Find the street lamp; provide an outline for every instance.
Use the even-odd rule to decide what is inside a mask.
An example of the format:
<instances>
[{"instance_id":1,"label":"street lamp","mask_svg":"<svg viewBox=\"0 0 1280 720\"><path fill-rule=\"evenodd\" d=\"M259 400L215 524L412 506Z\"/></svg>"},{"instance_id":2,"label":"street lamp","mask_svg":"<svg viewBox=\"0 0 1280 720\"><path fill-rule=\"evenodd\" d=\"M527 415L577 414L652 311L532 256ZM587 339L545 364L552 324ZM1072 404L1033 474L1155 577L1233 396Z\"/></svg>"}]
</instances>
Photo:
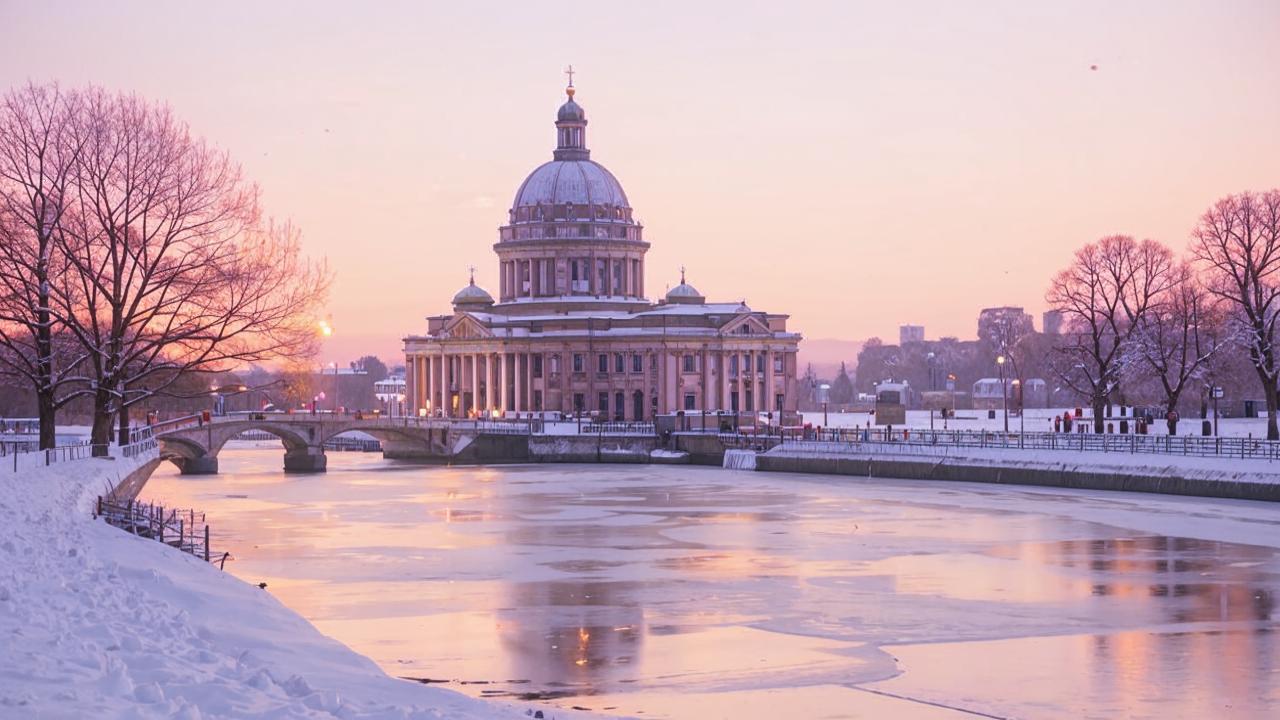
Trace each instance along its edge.
<instances>
[{"instance_id":1,"label":"street lamp","mask_svg":"<svg viewBox=\"0 0 1280 720\"><path fill-rule=\"evenodd\" d=\"M1019 413L1020 427L1020 434L1025 433L1025 412L1024 395L1025 389L1019 378L1014 378L1012 382L1017 402L1017 409Z\"/></svg>"},{"instance_id":2,"label":"street lamp","mask_svg":"<svg viewBox=\"0 0 1280 720\"><path fill-rule=\"evenodd\" d=\"M1007 434L1009 430L1008 425L1008 399L1007 386L1005 380L1005 372L1004 367L1006 360L1005 355L998 355L996 360L999 370L1002 392L1004 432Z\"/></svg>"}]
</instances>

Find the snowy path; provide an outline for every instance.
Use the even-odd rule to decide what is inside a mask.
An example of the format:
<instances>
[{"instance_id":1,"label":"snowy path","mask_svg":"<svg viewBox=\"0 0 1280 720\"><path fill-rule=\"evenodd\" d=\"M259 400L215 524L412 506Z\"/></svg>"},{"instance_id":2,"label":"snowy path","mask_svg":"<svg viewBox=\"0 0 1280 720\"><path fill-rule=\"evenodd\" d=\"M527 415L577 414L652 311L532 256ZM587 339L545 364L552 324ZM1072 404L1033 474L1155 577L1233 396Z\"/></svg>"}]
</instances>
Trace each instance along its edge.
<instances>
[{"instance_id":1,"label":"snowy path","mask_svg":"<svg viewBox=\"0 0 1280 720\"><path fill-rule=\"evenodd\" d=\"M483 702L450 691L392 679L364 657L325 636L266 592L195 558L89 519L94 495L134 466L127 460L82 460L0 477L0 684L0 717L80 718L84 717L175 718L457 718L464 720L525 717L530 708ZM558 718L584 717L555 709Z\"/></svg>"}]
</instances>

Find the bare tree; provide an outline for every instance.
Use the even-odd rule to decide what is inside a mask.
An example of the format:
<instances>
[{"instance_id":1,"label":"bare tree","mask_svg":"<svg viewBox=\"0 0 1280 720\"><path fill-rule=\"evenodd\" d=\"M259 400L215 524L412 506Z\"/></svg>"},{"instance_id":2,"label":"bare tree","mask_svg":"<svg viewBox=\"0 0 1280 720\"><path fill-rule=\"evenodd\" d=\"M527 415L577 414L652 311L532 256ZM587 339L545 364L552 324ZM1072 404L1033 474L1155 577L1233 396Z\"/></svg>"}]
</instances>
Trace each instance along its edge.
<instances>
[{"instance_id":1,"label":"bare tree","mask_svg":"<svg viewBox=\"0 0 1280 720\"><path fill-rule=\"evenodd\" d=\"M1280 440L1280 429L1277 425L1277 381L1280 374L1276 356L1276 326L1280 311L1280 188L1261 193L1246 192L1221 199L1205 212L1194 231L1191 249L1195 258L1206 270L1208 290L1232 305L1232 321L1237 324L1241 344L1246 350L1263 390L1268 412L1268 440Z\"/></svg>"},{"instance_id":2,"label":"bare tree","mask_svg":"<svg viewBox=\"0 0 1280 720\"><path fill-rule=\"evenodd\" d=\"M1127 352L1133 354L1125 362L1143 376L1150 376L1161 388L1167 413L1169 435L1177 434L1177 407L1185 390L1204 376L1209 362L1225 343L1214 301L1198 280L1192 267L1182 262L1171 273L1172 283L1156 300L1148 312L1134 326Z\"/></svg>"},{"instance_id":3,"label":"bare tree","mask_svg":"<svg viewBox=\"0 0 1280 720\"><path fill-rule=\"evenodd\" d=\"M29 85L10 91L0 101L0 373L31 387L36 397L41 449L55 446L56 411L86 386L77 382L78 349L59 333L51 296L52 284L65 269L65 258L55 251L55 236L65 217L64 202L84 140L75 125L79 95L63 91L56 85Z\"/></svg>"},{"instance_id":4,"label":"bare tree","mask_svg":"<svg viewBox=\"0 0 1280 720\"><path fill-rule=\"evenodd\" d=\"M1153 240L1137 241L1129 236L1115 235L1105 237L1078 250L1071 264L1055 276L1046 295L1047 303L1064 315L1064 343L1057 349L1060 354L1057 372L1065 385L1089 399L1093 412L1095 433L1104 430L1104 410L1118 386L1125 360L1122 348L1132 329L1142 321L1154 302L1169 286L1174 262L1170 249Z\"/></svg>"},{"instance_id":5,"label":"bare tree","mask_svg":"<svg viewBox=\"0 0 1280 720\"><path fill-rule=\"evenodd\" d=\"M228 155L191 136L186 126L173 118L168 109L134 97L92 89L84 94L80 131L86 139L66 202L73 206L55 237L71 269L55 292L61 318L87 351L95 382L92 440L99 447L109 442L113 417L119 417L120 442L127 442L128 408L167 389L187 372L221 372L234 365L311 352L315 341L315 317L328 286L328 271L302 258L297 228L260 222L256 188L246 182Z\"/></svg>"}]
</instances>

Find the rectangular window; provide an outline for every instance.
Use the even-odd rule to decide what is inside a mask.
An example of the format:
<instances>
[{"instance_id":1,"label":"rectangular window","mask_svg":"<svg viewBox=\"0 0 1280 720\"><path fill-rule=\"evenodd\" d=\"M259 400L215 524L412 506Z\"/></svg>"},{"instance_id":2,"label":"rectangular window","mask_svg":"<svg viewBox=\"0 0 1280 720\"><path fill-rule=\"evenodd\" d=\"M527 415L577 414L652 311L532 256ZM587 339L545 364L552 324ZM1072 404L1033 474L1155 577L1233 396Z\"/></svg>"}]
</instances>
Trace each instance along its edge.
<instances>
[{"instance_id":1,"label":"rectangular window","mask_svg":"<svg viewBox=\"0 0 1280 720\"><path fill-rule=\"evenodd\" d=\"M696 361L694 355L687 354L682 357L683 363L683 372L688 373L696 372Z\"/></svg>"},{"instance_id":2,"label":"rectangular window","mask_svg":"<svg viewBox=\"0 0 1280 720\"><path fill-rule=\"evenodd\" d=\"M596 295L607 295L607 283L608 277L606 265L604 260L596 260L596 266L597 284Z\"/></svg>"},{"instance_id":3,"label":"rectangular window","mask_svg":"<svg viewBox=\"0 0 1280 720\"><path fill-rule=\"evenodd\" d=\"M617 373L625 373L625 356L621 353L617 353L615 356L614 371Z\"/></svg>"},{"instance_id":4,"label":"rectangular window","mask_svg":"<svg viewBox=\"0 0 1280 720\"><path fill-rule=\"evenodd\" d=\"M632 372L639 373L643 372L643 356L637 353L632 355Z\"/></svg>"},{"instance_id":5,"label":"rectangular window","mask_svg":"<svg viewBox=\"0 0 1280 720\"><path fill-rule=\"evenodd\" d=\"M773 363L775 372L779 373L783 372L784 366L784 359L782 355L778 355L774 357L774 361Z\"/></svg>"},{"instance_id":6,"label":"rectangular window","mask_svg":"<svg viewBox=\"0 0 1280 720\"><path fill-rule=\"evenodd\" d=\"M598 355L598 371L601 373L608 373L608 355L603 353Z\"/></svg>"},{"instance_id":7,"label":"rectangular window","mask_svg":"<svg viewBox=\"0 0 1280 720\"><path fill-rule=\"evenodd\" d=\"M623 294L623 287L622 276L623 262L621 260L613 262L613 292L610 294L619 295Z\"/></svg>"},{"instance_id":8,"label":"rectangular window","mask_svg":"<svg viewBox=\"0 0 1280 720\"><path fill-rule=\"evenodd\" d=\"M737 377L739 370L739 356L735 353L729 357L730 365L729 372L731 377Z\"/></svg>"},{"instance_id":9,"label":"rectangular window","mask_svg":"<svg viewBox=\"0 0 1280 720\"><path fill-rule=\"evenodd\" d=\"M624 414L625 410L625 395L621 392L616 392L614 399L614 420L621 421L625 420Z\"/></svg>"},{"instance_id":10,"label":"rectangular window","mask_svg":"<svg viewBox=\"0 0 1280 720\"><path fill-rule=\"evenodd\" d=\"M574 393L574 410L580 413L584 411L585 407L585 398L583 393Z\"/></svg>"},{"instance_id":11,"label":"rectangular window","mask_svg":"<svg viewBox=\"0 0 1280 720\"><path fill-rule=\"evenodd\" d=\"M543 374L543 359L541 355L536 354L532 356L533 366L532 370L534 378L541 378Z\"/></svg>"},{"instance_id":12,"label":"rectangular window","mask_svg":"<svg viewBox=\"0 0 1280 720\"><path fill-rule=\"evenodd\" d=\"M602 419L607 419L608 415L608 406L609 398L608 393L603 391L598 394L599 412Z\"/></svg>"},{"instance_id":13,"label":"rectangular window","mask_svg":"<svg viewBox=\"0 0 1280 720\"><path fill-rule=\"evenodd\" d=\"M575 353L573 356L573 372L579 373L584 372L584 355L580 353Z\"/></svg>"},{"instance_id":14,"label":"rectangular window","mask_svg":"<svg viewBox=\"0 0 1280 720\"><path fill-rule=\"evenodd\" d=\"M533 394L533 411L542 411L543 408L542 403L542 392L539 390L535 390Z\"/></svg>"},{"instance_id":15,"label":"rectangular window","mask_svg":"<svg viewBox=\"0 0 1280 720\"><path fill-rule=\"evenodd\" d=\"M777 394L775 398L775 411L779 413L783 412L784 402L784 394Z\"/></svg>"},{"instance_id":16,"label":"rectangular window","mask_svg":"<svg viewBox=\"0 0 1280 720\"><path fill-rule=\"evenodd\" d=\"M744 361L743 372L746 373L750 373L752 370L752 354L748 353L743 356L743 363Z\"/></svg>"},{"instance_id":17,"label":"rectangular window","mask_svg":"<svg viewBox=\"0 0 1280 720\"><path fill-rule=\"evenodd\" d=\"M684 397L684 409L687 411L696 410L696 395L692 393L686 393Z\"/></svg>"}]
</instances>

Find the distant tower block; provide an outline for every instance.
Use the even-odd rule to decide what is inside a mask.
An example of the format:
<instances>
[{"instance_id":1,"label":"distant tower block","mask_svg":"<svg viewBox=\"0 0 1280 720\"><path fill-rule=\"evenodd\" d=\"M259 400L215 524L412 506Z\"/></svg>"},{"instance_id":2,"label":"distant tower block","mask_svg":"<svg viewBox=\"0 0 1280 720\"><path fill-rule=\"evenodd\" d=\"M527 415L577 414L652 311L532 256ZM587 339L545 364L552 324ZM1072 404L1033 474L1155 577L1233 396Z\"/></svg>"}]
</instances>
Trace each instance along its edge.
<instances>
[{"instance_id":1,"label":"distant tower block","mask_svg":"<svg viewBox=\"0 0 1280 720\"><path fill-rule=\"evenodd\" d=\"M1053 335L1061 334L1062 329L1063 319L1063 315L1061 311L1053 310L1043 312L1042 319L1042 330L1044 334Z\"/></svg>"},{"instance_id":2,"label":"distant tower block","mask_svg":"<svg viewBox=\"0 0 1280 720\"><path fill-rule=\"evenodd\" d=\"M899 344L902 345L915 342L924 342L925 336L925 330L924 326L918 325L901 325L899 329Z\"/></svg>"}]
</instances>

